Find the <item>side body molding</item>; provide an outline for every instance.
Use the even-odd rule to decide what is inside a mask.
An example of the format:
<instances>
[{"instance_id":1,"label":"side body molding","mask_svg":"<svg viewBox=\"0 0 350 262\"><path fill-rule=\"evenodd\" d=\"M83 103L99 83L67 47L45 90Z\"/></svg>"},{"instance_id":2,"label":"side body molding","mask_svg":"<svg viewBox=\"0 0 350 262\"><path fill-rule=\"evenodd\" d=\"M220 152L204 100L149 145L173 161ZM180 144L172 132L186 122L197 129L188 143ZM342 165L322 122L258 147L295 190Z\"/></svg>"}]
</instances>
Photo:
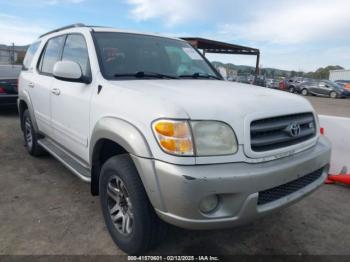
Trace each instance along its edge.
<instances>
[{"instance_id":1,"label":"side body molding","mask_svg":"<svg viewBox=\"0 0 350 262\"><path fill-rule=\"evenodd\" d=\"M26 103L29 112L33 127L36 132L40 132L39 131L35 116L33 105L30 98L29 94L25 89L20 91L18 100L17 101L18 110L20 117L21 117L23 113L22 111L23 111L20 106L20 102L22 101ZM22 125L21 128L23 128ZM21 119L20 120L21 122Z\"/></svg>"}]
</instances>

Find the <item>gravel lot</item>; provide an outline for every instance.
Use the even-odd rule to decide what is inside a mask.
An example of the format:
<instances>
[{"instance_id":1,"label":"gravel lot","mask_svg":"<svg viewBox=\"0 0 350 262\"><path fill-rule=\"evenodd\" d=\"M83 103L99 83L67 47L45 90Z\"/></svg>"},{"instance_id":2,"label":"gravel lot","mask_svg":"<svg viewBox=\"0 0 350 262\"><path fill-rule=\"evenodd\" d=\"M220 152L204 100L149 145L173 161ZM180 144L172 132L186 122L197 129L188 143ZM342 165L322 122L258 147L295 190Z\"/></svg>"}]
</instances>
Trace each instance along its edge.
<instances>
[{"instance_id":1,"label":"gravel lot","mask_svg":"<svg viewBox=\"0 0 350 262\"><path fill-rule=\"evenodd\" d=\"M82 182L57 161L51 157L34 158L26 154L15 108L0 108L0 158L1 162L0 175L0 254L123 254L112 241L105 227L97 198L90 195L89 185ZM349 204L350 188L339 185L324 185L317 191L297 204L248 225L239 228L211 231L190 231L171 227L168 236L157 249L153 250L150 254L243 254L350 254L350 228L349 224L350 212ZM321 114L332 114L342 116L350 116L350 100L335 100L311 97L309 99Z\"/></svg>"}]
</instances>

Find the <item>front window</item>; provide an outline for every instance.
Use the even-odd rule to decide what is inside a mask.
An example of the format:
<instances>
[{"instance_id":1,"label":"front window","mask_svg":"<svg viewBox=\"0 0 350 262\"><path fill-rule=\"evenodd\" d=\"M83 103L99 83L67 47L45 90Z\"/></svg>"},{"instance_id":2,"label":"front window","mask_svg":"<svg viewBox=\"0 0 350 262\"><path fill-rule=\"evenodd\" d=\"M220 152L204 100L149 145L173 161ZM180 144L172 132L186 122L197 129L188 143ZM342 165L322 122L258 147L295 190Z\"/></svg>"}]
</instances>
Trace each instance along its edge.
<instances>
[{"instance_id":1,"label":"front window","mask_svg":"<svg viewBox=\"0 0 350 262\"><path fill-rule=\"evenodd\" d=\"M67 36L63 50L62 57L62 61L66 60L75 62L79 64L82 70L84 76L90 76L90 68L88 52L84 36L79 34L72 34Z\"/></svg>"},{"instance_id":2,"label":"front window","mask_svg":"<svg viewBox=\"0 0 350 262\"><path fill-rule=\"evenodd\" d=\"M43 73L48 74L52 74L54 65L56 62L60 60L61 50L65 40L65 36L60 36L50 39L47 43L45 49L42 54L41 59L39 63L38 70Z\"/></svg>"},{"instance_id":3,"label":"front window","mask_svg":"<svg viewBox=\"0 0 350 262\"><path fill-rule=\"evenodd\" d=\"M154 36L124 33L104 32L95 32L96 46L99 56L102 72L106 79L135 78L154 78L203 78L221 78L204 59L199 53L186 42L178 40Z\"/></svg>"}]
</instances>

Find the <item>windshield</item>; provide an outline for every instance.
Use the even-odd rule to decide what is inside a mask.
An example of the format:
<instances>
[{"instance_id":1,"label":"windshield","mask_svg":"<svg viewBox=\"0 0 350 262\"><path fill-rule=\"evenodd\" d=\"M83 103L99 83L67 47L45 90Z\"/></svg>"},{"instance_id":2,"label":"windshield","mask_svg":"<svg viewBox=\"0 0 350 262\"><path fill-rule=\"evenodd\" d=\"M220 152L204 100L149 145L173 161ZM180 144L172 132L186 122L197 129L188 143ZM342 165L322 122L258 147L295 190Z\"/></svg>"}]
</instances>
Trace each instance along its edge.
<instances>
[{"instance_id":1,"label":"windshield","mask_svg":"<svg viewBox=\"0 0 350 262\"><path fill-rule=\"evenodd\" d=\"M106 79L128 78L183 78L187 77L196 78L221 78L203 58L199 53L186 42L178 40L160 37L136 34L108 32L94 32L95 42L99 57L101 69L103 74Z\"/></svg>"}]
</instances>

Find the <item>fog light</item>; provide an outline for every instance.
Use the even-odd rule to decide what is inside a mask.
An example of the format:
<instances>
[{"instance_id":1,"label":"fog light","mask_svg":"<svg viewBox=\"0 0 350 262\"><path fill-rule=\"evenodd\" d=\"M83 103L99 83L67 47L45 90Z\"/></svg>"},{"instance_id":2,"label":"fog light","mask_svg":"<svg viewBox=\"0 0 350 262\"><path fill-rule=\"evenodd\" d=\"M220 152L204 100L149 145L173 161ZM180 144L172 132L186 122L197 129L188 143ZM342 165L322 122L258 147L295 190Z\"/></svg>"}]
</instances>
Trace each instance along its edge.
<instances>
[{"instance_id":1,"label":"fog light","mask_svg":"<svg viewBox=\"0 0 350 262\"><path fill-rule=\"evenodd\" d=\"M202 199L199 205L199 208L201 212L205 213L209 213L213 211L217 208L219 201L219 199L217 195L211 195Z\"/></svg>"}]
</instances>

